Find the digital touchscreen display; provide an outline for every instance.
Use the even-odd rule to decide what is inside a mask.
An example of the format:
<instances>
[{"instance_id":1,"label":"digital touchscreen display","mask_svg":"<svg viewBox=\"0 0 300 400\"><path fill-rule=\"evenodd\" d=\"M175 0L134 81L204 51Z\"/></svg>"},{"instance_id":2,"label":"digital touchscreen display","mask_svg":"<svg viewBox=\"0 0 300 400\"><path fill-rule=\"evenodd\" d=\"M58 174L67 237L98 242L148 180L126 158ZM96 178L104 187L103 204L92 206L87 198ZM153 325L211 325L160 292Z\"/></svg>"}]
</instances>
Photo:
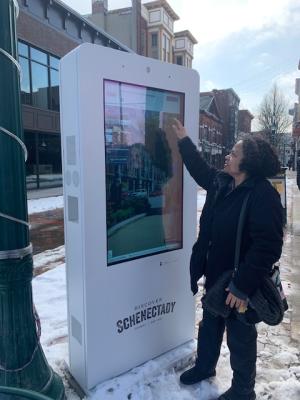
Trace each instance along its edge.
<instances>
[{"instance_id":1,"label":"digital touchscreen display","mask_svg":"<svg viewBox=\"0 0 300 400\"><path fill-rule=\"evenodd\" d=\"M141 257L182 248L183 190L183 167L177 144L177 139L171 128L175 117L183 123L184 115L184 94L109 80L104 80L105 151L106 169L106 193L107 253L107 263L110 265Z\"/></svg>"}]
</instances>

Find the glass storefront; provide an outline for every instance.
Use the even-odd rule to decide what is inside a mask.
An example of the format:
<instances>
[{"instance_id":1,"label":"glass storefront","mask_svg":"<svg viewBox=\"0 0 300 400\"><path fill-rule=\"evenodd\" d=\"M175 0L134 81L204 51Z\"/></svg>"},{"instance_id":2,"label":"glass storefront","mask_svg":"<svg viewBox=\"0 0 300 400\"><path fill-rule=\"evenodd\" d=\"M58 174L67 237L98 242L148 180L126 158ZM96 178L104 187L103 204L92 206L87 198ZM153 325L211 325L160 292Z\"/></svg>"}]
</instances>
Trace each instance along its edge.
<instances>
[{"instance_id":1,"label":"glass storefront","mask_svg":"<svg viewBox=\"0 0 300 400\"><path fill-rule=\"evenodd\" d=\"M35 107L57 111L59 111L59 79L58 75L59 59L56 57L18 40L18 46L19 60L22 72L21 79L21 100L23 104L31 105Z\"/></svg>"},{"instance_id":2,"label":"glass storefront","mask_svg":"<svg viewBox=\"0 0 300 400\"><path fill-rule=\"evenodd\" d=\"M19 60L22 72L21 79L21 98L22 104L30 105L39 108L48 110L59 111L59 58L32 46L24 42L18 40L18 48ZM25 142L28 152L28 159L26 163L26 179L27 189L31 189L48 188L62 186L61 146L59 133L50 133L27 131L25 129Z\"/></svg>"},{"instance_id":3,"label":"glass storefront","mask_svg":"<svg viewBox=\"0 0 300 400\"><path fill-rule=\"evenodd\" d=\"M62 176L61 153L60 133L47 133L31 132L25 131L25 142L28 152L28 159L26 163L26 177L27 189L31 189L48 188L62 186Z\"/></svg>"}]
</instances>

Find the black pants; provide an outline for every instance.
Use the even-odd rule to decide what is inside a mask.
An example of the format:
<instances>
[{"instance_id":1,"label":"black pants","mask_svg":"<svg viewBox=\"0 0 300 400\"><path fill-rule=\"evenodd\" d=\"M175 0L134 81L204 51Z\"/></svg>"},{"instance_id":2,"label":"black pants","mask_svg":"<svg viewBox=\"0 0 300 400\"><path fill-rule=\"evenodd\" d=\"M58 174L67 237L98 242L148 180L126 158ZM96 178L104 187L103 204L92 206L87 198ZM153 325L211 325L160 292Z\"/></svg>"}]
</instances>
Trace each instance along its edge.
<instances>
[{"instance_id":1,"label":"black pants","mask_svg":"<svg viewBox=\"0 0 300 400\"><path fill-rule=\"evenodd\" d=\"M220 353L221 346L225 327L227 332L227 344L230 351L230 362L233 373L232 385L231 386L233 393L236 393L237 398L246 398L251 395L254 391L256 371L257 343L257 333L255 325L247 325L237 319L233 316L224 320L222 317L215 317L204 310L203 315L203 319L199 327L197 356L196 365L200 372L205 373L209 373L214 371L216 367Z\"/></svg>"}]
</instances>

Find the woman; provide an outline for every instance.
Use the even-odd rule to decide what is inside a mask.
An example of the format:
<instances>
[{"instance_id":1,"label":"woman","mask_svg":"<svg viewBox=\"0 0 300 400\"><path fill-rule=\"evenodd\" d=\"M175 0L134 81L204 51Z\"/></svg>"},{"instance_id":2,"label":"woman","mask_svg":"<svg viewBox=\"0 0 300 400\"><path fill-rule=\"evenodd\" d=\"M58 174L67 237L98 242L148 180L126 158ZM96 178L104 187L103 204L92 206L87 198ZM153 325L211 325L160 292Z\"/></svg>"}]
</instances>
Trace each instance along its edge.
<instances>
[{"instance_id":1,"label":"woman","mask_svg":"<svg viewBox=\"0 0 300 400\"><path fill-rule=\"evenodd\" d=\"M221 400L254 400L256 396L254 389L255 385L257 346L257 334L255 325L247 325L237 318L237 313L246 311L248 297L258 288L264 275L270 272L274 263L280 258L283 241L283 212L279 195L266 178L273 176L279 171L280 164L276 155L270 145L263 139L249 135L236 143L230 154L226 156L223 172L209 166L203 159L179 121L175 120L173 128L179 140L178 145L184 164L196 182L207 191L206 201L201 215L199 236L193 247L190 266L191 288L195 295L198 290L197 280L204 274L206 291L208 291L225 271L233 269L238 219L243 201L246 195L251 192L247 205L245 223L242 238L239 267L228 287L226 304L237 311L231 313L229 318L214 317L204 309L198 337L197 359L194 367L182 374L180 378L182 383L188 385L196 383L215 375L225 327L227 331L227 342L230 352L230 359L233 377L230 389L218 398Z\"/></svg>"}]
</instances>

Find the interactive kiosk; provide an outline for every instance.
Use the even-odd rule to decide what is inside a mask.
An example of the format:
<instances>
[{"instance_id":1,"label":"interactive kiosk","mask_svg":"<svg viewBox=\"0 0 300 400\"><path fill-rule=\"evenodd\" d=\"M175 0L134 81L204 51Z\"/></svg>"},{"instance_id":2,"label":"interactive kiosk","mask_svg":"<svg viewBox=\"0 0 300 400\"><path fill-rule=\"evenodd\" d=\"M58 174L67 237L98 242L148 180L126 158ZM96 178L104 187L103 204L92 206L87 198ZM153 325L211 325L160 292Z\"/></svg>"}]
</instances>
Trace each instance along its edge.
<instances>
[{"instance_id":1,"label":"interactive kiosk","mask_svg":"<svg viewBox=\"0 0 300 400\"><path fill-rule=\"evenodd\" d=\"M103 380L113 377L184 343L194 337L194 301L190 290L189 275L189 259L196 234L196 186L183 167L175 136L171 128L174 118L183 121L193 141L197 141L199 114L199 78L196 71L96 45L83 44L62 58L60 70L61 116L65 210L65 228L69 329L69 359L71 373L86 392Z\"/></svg>"}]
</instances>

